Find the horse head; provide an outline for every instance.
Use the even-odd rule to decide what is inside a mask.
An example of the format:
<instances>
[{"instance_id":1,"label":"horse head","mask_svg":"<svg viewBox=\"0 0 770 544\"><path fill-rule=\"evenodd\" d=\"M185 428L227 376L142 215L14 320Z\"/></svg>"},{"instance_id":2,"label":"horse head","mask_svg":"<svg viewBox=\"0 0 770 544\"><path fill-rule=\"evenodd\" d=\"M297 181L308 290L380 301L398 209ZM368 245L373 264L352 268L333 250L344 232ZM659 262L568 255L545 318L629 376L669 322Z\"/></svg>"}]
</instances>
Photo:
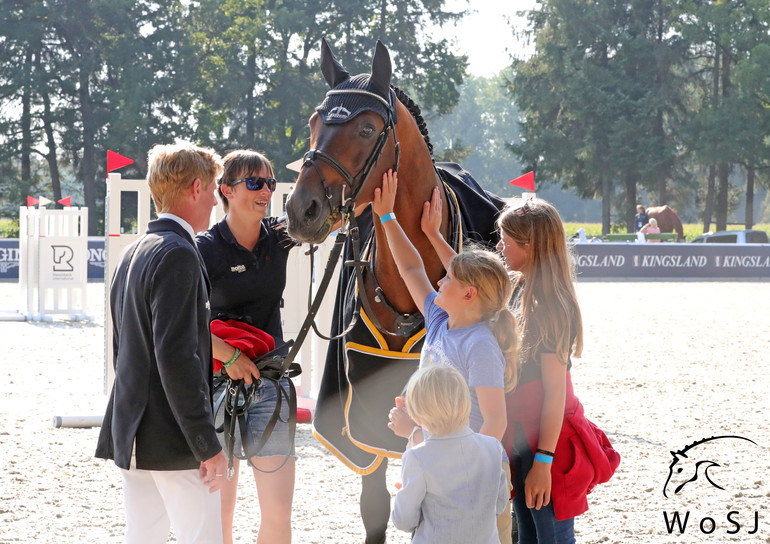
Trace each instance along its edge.
<instances>
[{"instance_id":1,"label":"horse head","mask_svg":"<svg viewBox=\"0 0 770 544\"><path fill-rule=\"evenodd\" d=\"M294 190L287 202L286 208L289 234L297 240L314 243L323 241L345 213L372 200L374 188L387 168L396 168L398 163L398 144L395 134L398 101L390 85L392 66L387 48L379 40L376 46L370 74L350 75L335 57L325 39L321 43L321 70L331 89L310 119L310 149L305 156Z\"/></svg>"}]
</instances>

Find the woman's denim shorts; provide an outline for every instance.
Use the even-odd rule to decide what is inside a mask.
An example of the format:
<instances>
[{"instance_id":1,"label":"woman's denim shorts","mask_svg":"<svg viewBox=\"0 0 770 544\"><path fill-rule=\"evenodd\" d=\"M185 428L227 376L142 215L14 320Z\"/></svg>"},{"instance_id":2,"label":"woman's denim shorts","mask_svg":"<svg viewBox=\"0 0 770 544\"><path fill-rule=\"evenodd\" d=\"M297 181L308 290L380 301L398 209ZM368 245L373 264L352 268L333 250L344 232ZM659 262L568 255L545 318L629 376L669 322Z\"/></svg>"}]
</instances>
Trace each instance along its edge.
<instances>
[{"instance_id":1,"label":"woman's denim shorts","mask_svg":"<svg viewBox=\"0 0 770 544\"><path fill-rule=\"evenodd\" d=\"M267 442L258 453L254 453L262 437L265 428L274 412L277 398L277 391L274 382L267 380L260 380L253 399L248 410L248 453L253 457L296 456L293 437L290 433L288 422L289 412L289 406L288 399L289 391L288 379L283 378L278 382L285 393L282 397L280 415ZM215 402L225 390L227 380L223 380L215 389L213 398ZM242 452L239 426L236 424L237 429L236 433L235 448L236 453ZM216 420L216 426L223 425L222 409Z\"/></svg>"}]
</instances>

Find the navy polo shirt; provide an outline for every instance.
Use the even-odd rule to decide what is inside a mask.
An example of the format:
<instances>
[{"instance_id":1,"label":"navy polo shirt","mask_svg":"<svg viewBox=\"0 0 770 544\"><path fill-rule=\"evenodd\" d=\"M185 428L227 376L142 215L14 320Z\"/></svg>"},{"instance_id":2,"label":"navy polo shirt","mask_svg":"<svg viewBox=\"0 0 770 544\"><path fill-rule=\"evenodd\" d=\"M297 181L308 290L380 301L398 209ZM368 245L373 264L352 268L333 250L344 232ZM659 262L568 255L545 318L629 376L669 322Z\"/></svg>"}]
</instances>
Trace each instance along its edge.
<instances>
[{"instance_id":1,"label":"navy polo shirt","mask_svg":"<svg viewBox=\"0 0 770 544\"><path fill-rule=\"evenodd\" d=\"M299 243L288 236L284 218L267 217L262 220L259 239L253 251L248 250L238 243L224 219L196 237L197 244L206 266L212 289L210 297L212 319L224 314L229 318L243 320L273 336L279 345L283 340L280 312L282 296L286 281L286 266L289 250Z\"/></svg>"}]
</instances>

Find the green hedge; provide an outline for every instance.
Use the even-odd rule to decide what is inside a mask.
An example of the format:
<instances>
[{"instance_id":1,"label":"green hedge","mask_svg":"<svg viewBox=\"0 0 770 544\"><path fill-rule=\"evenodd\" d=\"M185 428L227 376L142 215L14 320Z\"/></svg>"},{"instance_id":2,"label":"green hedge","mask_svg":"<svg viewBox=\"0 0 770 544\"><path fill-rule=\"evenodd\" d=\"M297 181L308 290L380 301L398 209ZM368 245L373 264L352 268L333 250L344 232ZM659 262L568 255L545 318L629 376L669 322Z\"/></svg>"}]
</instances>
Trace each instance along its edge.
<instances>
[{"instance_id":1,"label":"green hedge","mask_svg":"<svg viewBox=\"0 0 770 544\"><path fill-rule=\"evenodd\" d=\"M565 231L568 237L575 235L578 229L582 227L589 239L595 237L601 238L602 234L601 223L583 223L570 222L564 223ZM701 224L684 224L683 229L686 241L690 241L703 233L703 228ZM753 226L754 230L764 230L770 237L770 224L766 223ZM743 225L730 225L726 230L743 230ZM613 227L612 232L622 233L627 231L625 229L621 230L617 230Z\"/></svg>"},{"instance_id":2,"label":"green hedge","mask_svg":"<svg viewBox=\"0 0 770 544\"><path fill-rule=\"evenodd\" d=\"M0 238L19 238L19 219L0 219Z\"/></svg>"}]
</instances>

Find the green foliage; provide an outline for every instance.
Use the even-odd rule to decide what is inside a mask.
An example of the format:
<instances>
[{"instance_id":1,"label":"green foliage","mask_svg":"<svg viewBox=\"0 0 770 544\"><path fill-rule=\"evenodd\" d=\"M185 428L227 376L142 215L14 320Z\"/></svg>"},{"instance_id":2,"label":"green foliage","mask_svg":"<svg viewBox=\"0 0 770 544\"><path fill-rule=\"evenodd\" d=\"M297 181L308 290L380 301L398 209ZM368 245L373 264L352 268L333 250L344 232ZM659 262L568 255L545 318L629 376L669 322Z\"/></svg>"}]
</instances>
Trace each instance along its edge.
<instances>
[{"instance_id":1,"label":"green foliage","mask_svg":"<svg viewBox=\"0 0 770 544\"><path fill-rule=\"evenodd\" d=\"M683 228L686 241L690 241L696 237L703 234L703 224L698 224L684 223ZM757 224L752 227L752 229L766 231L770 237L770 224L765 223L763 224ZM725 230L742 230L746 227L742 225L728 225Z\"/></svg>"},{"instance_id":2,"label":"green foliage","mask_svg":"<svg viewBox=\"0 0 770 544\"><path fill-rule=\"evenodd\" d=\"M670 11L669 1L651 2L637 1L618 3L611 0L545 0L541 9L529 13L530 29L537 50L530 59L516 61L510 90L524 117L521 130L521 141L511 147L527 169L533 169L541 180L559 180L586 198L600 197L607 202L602 219L605 231L610 230L613 204L621 221L631 222L637 198L637 187L671 178L672 163L679 152L673 133L678 124L676 104L683 92L677 74L685 59L676 36L665 31ZM623 194L620 203L615 202L617 193Z\"/></svg>"},{"instance_id":3,"label":"green foliage","mask_svg":"<svg viewBox=\"0 0 770 544\"><path fill-rule=\"evenodd\" d=\"M4 0L0 14L0 168L3 174L0 210L11 208L34 189L61 199L64 170L74 173L85 205L89 207L90 234L101 232L105 191L105 154L109 148L137 161L120 172L127 177L144 177L147 152L154 144L185 140L217 148L221 152L243 147L262 149L271 159L281 180L294 176L283 167L307 150L307 121L327 89L317 64L320 38L326 36L352 74L369 70L374 44L379 37L389 48L394 61L394 82L404 89L428 112L448 113L458 101L458 86L462 83L467 59L451 54L452 45L434 38L425 29L463 17L445 11L444 0L394 0L374 3L327 0L323 2L250 0L202 0L196 3L179 0L52 0L44 2Z\"/></svg>"},{"instance_id":4,"label":"green foliage","mask_svg":"<svg viewBox=\"0 0 770 544\"><path fill-rule=\"evenodd\" d=\"M134 159L137 163L121 171L126 177L144 177L147 151L153 144L185 139L224 151L242 147L261 149L273 160L280 180L295 177L283 167L307 150L307 121L327 89L318 66L319 39L324 35L350 73L369 72L374 42L380 38L389 48L394 66L393 82L415 99L427 119L438 158L461 161L484 186L505 196L510 194L509 179L534 168L539 191L565 188L590 203L601 200L604 231L627 227L637 200L652 204L669 203L691 222L702 216L723 225L740 202L750 201L741 173L751 169L759 186L770 187L770 11L765 0L717 1L673 0L541 0L529 15L527 33L536 50L532 58L516 60L510 69L489 78L465 78L466 58L451 53L453 46L432 33L436 25L457 23L465 14L445 11L446 0L384 0L377 2L282 0L45 0L3 0L0 20L0 215L12 217L27 195L71 196L89 208L90 234L102 232L107 148ZM719 166L717 184L706 185L708 167Z\"/></svg>"},{"instance_id":5,"label":"green foliage","mask_svg":"<svg viewBox=\"0 0 770 544\"><path fill-rule=\"evenodd\" d=\"M575 236L580 228L583 228L586 236L589 240L594 237L601 238L602 234L602 227L601 223L590 223L566 222L564 224L565 233L568 238Z\"/></svg>"},{"instance_id":6,"label":"green foliage","mask_svg":"<svg viewBox=\"0 0 770 544\"><path fill-rule=\"evenodd\" d=\"M197 109L195 113L196 139L221 150L242 147L261 149L272 160L278 179L290 179L296 175L283 167L307 151L307 121L328 89L317 63L320 38L325 37L344 66L352 74L370 71L374 44L379 38L388 46L393 63L393 81L415 99L425 113L450 111L458 101L458 86L462 83L466 59L452 54L450 44L433 39L425 30L427 22L438 24L456 17L443 10L444 0L404 0L393 2L364 3L332 0L321 4L298 1L266 4L258 0L206 0L190 7L189 32L196 49L205 51L201 58Z\"/></svg>"},{"instance_id":7,"label":"green foliage","mask_svg":"<svg viewBox=\"0 0 770 544\"><path fill-rule=\"evenodd\" d=\"M19 219L0 219L0 238L19 238Z\"/></svg>"},{"instance_id":8,"label":"green foliage","mask_svg":"<svg viewBox=\"0 0 770 544\"><path fill-rule=\"evenodd\" d=\"M518 140L519 113L504 89L510 74L507 70L489 78L467 77L460 91L460 101L452 113L430 121L429 126L431 139L436 149L434 153L436 160L449 160L462 164L484 188L503 196L509 196L513 193L508 181L521 174L521 167L518 161L510 155L507 147Z\"/></svg>"},{"instance_id":9,"label":"green foliage","mask_svg":"<svg viewBox=\"0 0 770 544\"><path fill-rule=\"evenodd\" d=\"M583 228L588 239L602 237L602 227L601 223L564 222L565 235L570 238L577 234L578 229ZM688 242L693 240L694 238L703 234L703 225L687 223L682 226L685 238ZM757 230L762 230L766 232L770 235L770 225L769 223L755 225L753 228ZM739 225L731 225L725 230L743 230L743 226ZM626 230L613 230L612 233L622 233L627 232Z\"/></svg>"}]
</instances>

